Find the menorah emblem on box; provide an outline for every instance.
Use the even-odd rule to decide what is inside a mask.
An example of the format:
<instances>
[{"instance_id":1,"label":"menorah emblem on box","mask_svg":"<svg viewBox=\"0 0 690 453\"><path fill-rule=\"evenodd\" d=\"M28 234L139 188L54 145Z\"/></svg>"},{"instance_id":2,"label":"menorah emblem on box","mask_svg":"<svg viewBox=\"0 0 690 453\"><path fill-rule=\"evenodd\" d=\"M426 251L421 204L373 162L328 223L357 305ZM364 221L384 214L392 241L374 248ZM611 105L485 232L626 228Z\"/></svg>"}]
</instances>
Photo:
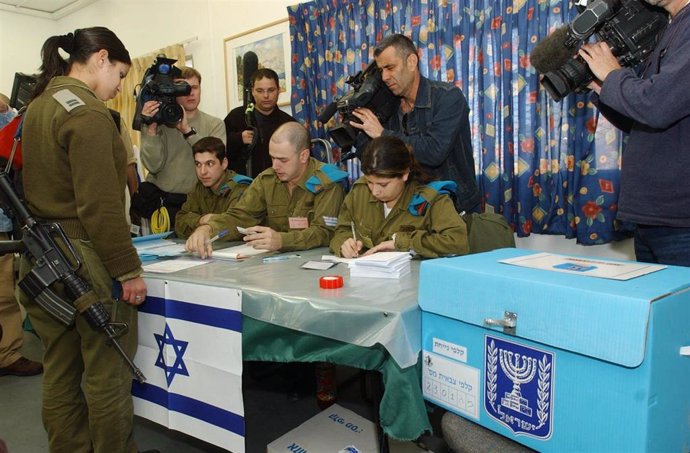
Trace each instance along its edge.
<instances>
[{"instance_id":1,"label":"menorah emblem on box","mask_svg":"<svg viewBox=\"0 0 690 453\"><path fill-rule=\"evenodd\" d=\"M540 438L548 438L551 434L553 404L552 399L553 391L554 353L530 347L504 339L487 335L485 346L485 389L484 406L489 415L516 433L521 433Z\"/></svg>"}]
</instances>

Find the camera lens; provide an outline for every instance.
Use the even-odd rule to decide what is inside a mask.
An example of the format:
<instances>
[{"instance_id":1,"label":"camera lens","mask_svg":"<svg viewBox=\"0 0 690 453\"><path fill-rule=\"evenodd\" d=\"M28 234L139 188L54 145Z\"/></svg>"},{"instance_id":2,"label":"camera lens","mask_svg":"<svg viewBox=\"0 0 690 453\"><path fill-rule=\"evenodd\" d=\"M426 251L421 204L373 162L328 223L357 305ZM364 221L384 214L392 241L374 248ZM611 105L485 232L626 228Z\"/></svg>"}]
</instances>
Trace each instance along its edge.
<instances>
[{"instance_id":1,"label":"camera lens","mask_svg":"<svg viewBox=\"0 0 690 453\"><path fill-rule=\"evenodd\" d=\"M164 124L172 126L176 124L182 119L183 115L182 107L176 103L162 103L160 107L159 113L161 121Z\"/></svg>"},{"instance_id":2,"label":"camera lens","mask_svg":"<svg viewBox=\"0 0 690 453\"><path fill-rule=\"evenodd\" d=\"M545 74L541 82L542 84L555 101L559 101L564 97L573 91L584 89L593 79L593 75L585 62L580 57L569 61L558 70L549 72Z\"/></svg>"}]
</instances>

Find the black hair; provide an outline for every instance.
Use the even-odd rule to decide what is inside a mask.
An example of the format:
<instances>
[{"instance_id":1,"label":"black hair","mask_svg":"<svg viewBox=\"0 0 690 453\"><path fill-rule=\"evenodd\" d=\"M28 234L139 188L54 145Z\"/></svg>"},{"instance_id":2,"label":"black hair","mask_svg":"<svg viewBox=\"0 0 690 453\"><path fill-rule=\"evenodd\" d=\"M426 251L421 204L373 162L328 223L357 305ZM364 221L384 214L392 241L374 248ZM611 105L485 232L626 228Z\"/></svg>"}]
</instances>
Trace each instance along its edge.
<instances>
[{"instance_id":1,"label":"black hair","mask_svg":"<svg viewBox=\"0 0 690 453\"><path fill-rule=\"evenodd\" d=\"M393 34L387 36L380 41L375 48L374 53L374 57L378 57L385 49L392 46L396 49L396 53L402 58L405 59L412 54L418 57L417 49L411 39L401 34Z\"/></svg>"},{"instance_id":2,"label":"black hair","mask_svg":"<svg viewBox=\"0 0 690 453\"><path fill-rule=\"evenodd\" d=\"M108 51L109 60L131 65L131 59L128 51L118 37L110 30L104 27L90 27L92 28L77 29L74 33L52 36L46 40L41 49L41 57L42 63L33 95L35 97L41 94L53 77L67 74L74 63L85 64L92 54L104 49ZM70 57L66 61L59 53L61 47Z\"/></svg>"},{"instance_id":3,"label":"black hair","mask_svg":"<svg viewBox=\"0 0 690 453\"><path fill-rule=\"evenodd\" d=\"M256 82L264 78L270 79L275 81L277 87L280 88L279 78L277 73L273 70L269 68L261 68L256 71L252 74L251 81L251 85L253 88Z\"/></svg>"},{"instance_id":4,"label":"black hair","mask_svg":"<svg viewBox=\"0 0 690 453\"><path fill-rule=\"evenodd\" d=\"M361 160L361 170L365 175L369 175L388 178L399 178L409 171L409 176L408 181L412 180L425 184L435 179L426 172L417 161L414 156L412 147L404 142L399 137L384 135L370 141L363 152Z\"/></svg>"},{"instance_id":5,"label":"black hair","mask_svg":"<svg viewBox=\"0 0 690 453\"><path fill-rule=\"evenodd\" d=\"M207 136L197 141L192 147L192 152L195 156L197 153L210 152L214 153L218 160L222 163L226 156L226 148L222 140L216 137L211 136Z\"/></svg>"}]
</instances>

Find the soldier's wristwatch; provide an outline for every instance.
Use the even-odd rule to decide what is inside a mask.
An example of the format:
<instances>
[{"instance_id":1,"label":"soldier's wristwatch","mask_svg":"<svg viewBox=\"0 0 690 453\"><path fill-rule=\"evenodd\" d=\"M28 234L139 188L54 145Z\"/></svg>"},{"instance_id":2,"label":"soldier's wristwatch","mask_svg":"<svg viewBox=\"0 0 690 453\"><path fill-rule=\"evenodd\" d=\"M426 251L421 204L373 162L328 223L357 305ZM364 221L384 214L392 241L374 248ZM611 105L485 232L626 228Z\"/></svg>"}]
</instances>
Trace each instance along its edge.
<instances>
[{"instance_id":1,"label":"soldier's wristwatch","mask_svg":"<svg viewBox=\"0 0 690 453\"><path fill-rule=\"evenodd\" d=\"M198 133L194 127L191 127L190 131L187 132L182 134L185 139L187 139L192 136Z\"/></svg>"}]
</instances>

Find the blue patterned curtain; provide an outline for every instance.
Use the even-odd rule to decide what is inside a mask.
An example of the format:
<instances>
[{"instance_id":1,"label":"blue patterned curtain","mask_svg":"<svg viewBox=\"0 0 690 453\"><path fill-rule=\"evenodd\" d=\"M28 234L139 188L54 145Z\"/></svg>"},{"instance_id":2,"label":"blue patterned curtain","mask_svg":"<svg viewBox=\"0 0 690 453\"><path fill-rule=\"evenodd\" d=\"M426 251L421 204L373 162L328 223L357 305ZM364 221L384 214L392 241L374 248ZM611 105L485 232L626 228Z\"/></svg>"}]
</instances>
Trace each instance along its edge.
<instances>
[{"instance_id":1,"label":"blue patterned curtain","mask_svg":"<svg viewBox=\"0 0 690 453\"><path fill-rule=\"evenodd\" d=\"M560 103L553 102L539 84L539 76L529 62L529 55L536 44L559 26L570 22L578 12L565 0L476 0L464 3L446 0L316 0L288 8L292 47L292 108L295 117L308 126L313 136L327 138L327 128L336 125L340 119L335 118L324 126L317 121L318 114L330 103L351 89L344 81L372 61L375 44L388 33L404 33L419 47L421 73L430 79L451 82L462 89L470 103L476 171L486 211L502 213L521 238L532 233L564 235L582 244L599 244L621 238L623 232L615 221L619 184L619 165L622 137L618 131L597 115L586 94L572 94Z\"/></svg>"}]
</instances>

